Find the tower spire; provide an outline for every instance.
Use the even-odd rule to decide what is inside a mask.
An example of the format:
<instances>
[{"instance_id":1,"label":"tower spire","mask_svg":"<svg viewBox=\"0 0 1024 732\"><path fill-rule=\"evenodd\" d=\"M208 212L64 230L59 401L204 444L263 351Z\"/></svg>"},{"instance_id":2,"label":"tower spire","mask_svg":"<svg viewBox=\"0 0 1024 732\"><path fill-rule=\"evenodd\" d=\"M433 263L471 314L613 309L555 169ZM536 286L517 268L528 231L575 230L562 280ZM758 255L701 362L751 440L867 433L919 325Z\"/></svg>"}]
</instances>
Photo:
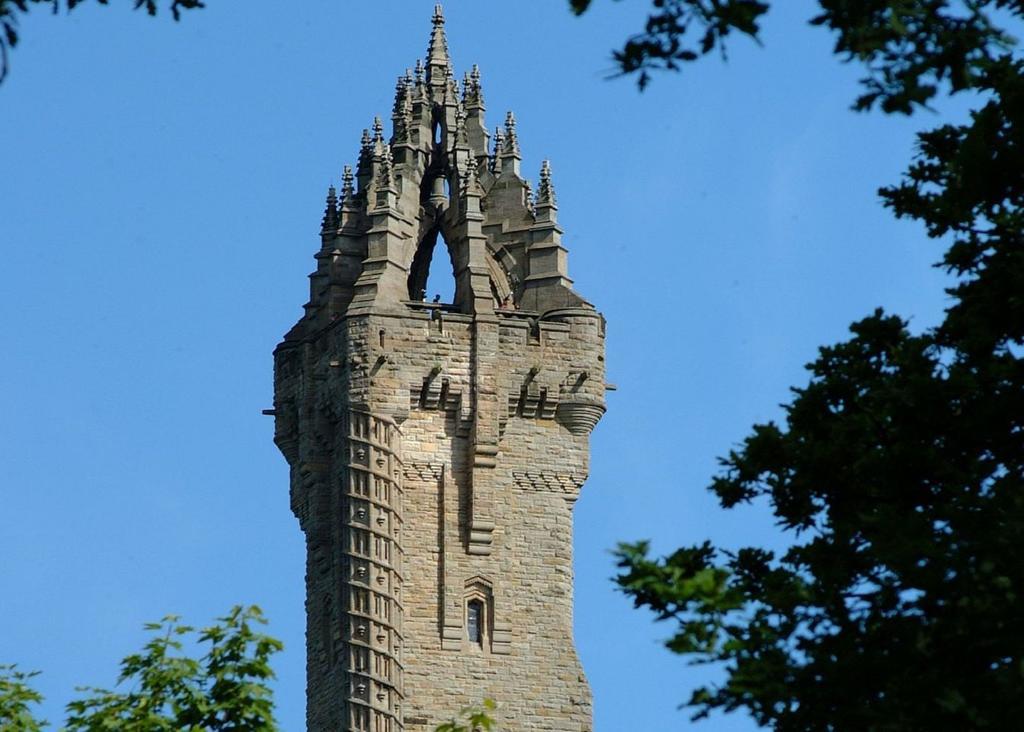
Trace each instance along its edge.
<instances>
[{"instance_id":1,"label":"tower spire","mask_svg":"<svg viewBox=\"0 0 1024 732\"><path fill-rule=\"evenodd\" d=\"M428 84L439 84L444 83L446 76L446 71L450 66L450 61L444 27L445 21L441 4L436 4L432 20L433 27L427 53L426 75Z\"/></svg>"}]
</instances>

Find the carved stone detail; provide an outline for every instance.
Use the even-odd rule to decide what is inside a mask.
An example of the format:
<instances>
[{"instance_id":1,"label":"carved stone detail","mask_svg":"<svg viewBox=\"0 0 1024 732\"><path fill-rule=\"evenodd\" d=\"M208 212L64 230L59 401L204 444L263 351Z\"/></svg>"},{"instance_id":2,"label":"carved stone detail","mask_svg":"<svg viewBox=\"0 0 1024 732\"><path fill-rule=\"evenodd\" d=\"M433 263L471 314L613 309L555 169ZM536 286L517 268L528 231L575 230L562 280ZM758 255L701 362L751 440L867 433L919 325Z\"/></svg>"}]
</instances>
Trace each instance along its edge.
<instances>
[{"instance_id":1,"label":"carved stone detail","mask_svg":"<svg viewBox=\"0 0 1024 732\"><path fill-rule=\"evenodd\" d=\"M578 493L586 479L586 476L571 474L557 474L513 471L514 484L519 488L574 494Z\"/></svg>"},{"instance_id":2,"label":"carved stone detail","mask_svg":"<svg viewBox=\"0 0 1024 732\"><path fill-rule=\"evenodd\" d=\"M399 477L404 473L398 449L401 437L399 429L392 421L359 411L351 411L347 418L347 452L355 457L342 471L344 490L342 499L343 515L349 517L342 528L343 549L351 572L343 587L344 608L352 631L347 643L348 651L346 672L350 693L347 700L349 730L402 730L400 702L403 698L401 649L403 608L399 595L403 581L402 546L397 537L402 523L403 490Z\"/></svg>"}]
</instances>

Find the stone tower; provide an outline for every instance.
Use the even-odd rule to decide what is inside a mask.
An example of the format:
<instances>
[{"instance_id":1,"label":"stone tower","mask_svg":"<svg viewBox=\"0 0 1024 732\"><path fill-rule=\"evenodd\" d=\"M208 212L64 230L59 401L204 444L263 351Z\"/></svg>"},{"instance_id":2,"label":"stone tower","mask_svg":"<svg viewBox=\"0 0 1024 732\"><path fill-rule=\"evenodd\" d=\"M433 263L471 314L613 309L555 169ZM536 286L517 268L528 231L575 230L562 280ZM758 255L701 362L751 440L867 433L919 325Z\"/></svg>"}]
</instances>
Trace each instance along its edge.
<instances>
[{"instance_id":1,"label":"stone tower","mask_svg":"<svg viewBox=\"0 0 1024 732\"><path fill-rule=\"evenodd\" d=\"M307 539L307 718L309 731L421 732L431 729L465 705L493 698L502 730L591 730L591 696L573 644L572 508L588 472L588 436L605 410L604 319L571 288L549 164L543 163L535 195L520 170L520 145L512 112L491 138L486 129L480 73L476 66L457 84L448 53L441 8L436 7L427 58L398 78L389 140L379 118L364 132L355 174L346 166L340 192L329 189L306 312L275 351L275 440L291 467L291 506ZM427 302L424 294L434 246L442 241L455 277L454 303Z\"/></svg>"}]
</instances>

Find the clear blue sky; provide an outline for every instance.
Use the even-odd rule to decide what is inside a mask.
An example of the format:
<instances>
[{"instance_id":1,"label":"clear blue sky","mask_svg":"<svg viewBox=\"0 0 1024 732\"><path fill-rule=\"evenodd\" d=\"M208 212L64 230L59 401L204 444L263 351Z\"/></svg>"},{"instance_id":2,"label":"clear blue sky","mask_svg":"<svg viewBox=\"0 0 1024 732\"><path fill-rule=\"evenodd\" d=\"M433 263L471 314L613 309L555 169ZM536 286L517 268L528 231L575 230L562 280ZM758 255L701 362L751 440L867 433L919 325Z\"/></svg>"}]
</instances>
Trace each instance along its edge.
<instances>
[{"instance_id":1,"label":"clear blue sky","mask_svg":"<svg viewBox=\"0 0 1024 732\"><path fill-rule=\"evenodd\" d=\"M112 685L118 660L143 642L142 624L172 611L200 624L238 603L260 603L288 648L278 659L277 702L285 730L304 728L303 544L289 507L287 466L271 441L272 350L305 303L326 187L356 157L361 129L390 111L395 77L426 51L432 1L274 2L212 2L179 22L85 4L69 18L38 9L25 19L10 78L0 88L0 303L4 340L0 376L0 660L40 670L48 718L58 722L75 684ZM595 696L596 732L689 728L688 714L676 707L710 671L690 668L659 645L668 632L613 590L611 549L618 540L651 538L659 551L711 538L728 546L781 541L763 508L721 512L705 489L719 456L744 437L754 421L774 418L818 346L842 338L848 324L880 304L911 318L915 329L934 323L943 305L942 276L929 266L940 253L915 224L895 222L877 203L876 187L896 180L912 150L913 132L935 118L897 119L849 112L861 70L835 61L828 32L805 25L815 8L810 0L778 0L764 27L764 49L735 38L727 64L711 57L680 75L659 77L642 96L628 80L607 81L609 50L639 25L648 2L598 2L584 19L572 18L565 1L495 2L448 0L448 38L458 75L476 61L481 67L491 126L515 109L528 175L551 158L573 278L608 319L609 411L593 435L592 471L576 512L576 637ZM741 715L716 716L696 729L751 730L755 725Z\"/></svg>"}]
</instances>

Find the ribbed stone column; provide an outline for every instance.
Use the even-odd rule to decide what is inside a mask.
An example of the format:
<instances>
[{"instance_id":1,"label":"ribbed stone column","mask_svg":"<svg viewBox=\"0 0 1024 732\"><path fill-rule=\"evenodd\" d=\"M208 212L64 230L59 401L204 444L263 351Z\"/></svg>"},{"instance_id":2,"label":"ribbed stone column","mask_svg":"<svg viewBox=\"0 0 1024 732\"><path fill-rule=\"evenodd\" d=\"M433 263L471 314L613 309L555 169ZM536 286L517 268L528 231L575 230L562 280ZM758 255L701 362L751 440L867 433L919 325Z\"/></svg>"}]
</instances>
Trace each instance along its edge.
<instances>
[{"instance_id":1,"label":"ribbed stone column","mask_svg":"<svg viewBox=\"0 0 1024 732\"><path fill-rule=\"evenodd\" d=\"M402 718L403 687L402 680L402 554L401 541L402 519L402 463L399 455L400 431L392 421L353 409L347 417L347 465L343 471L344 493L342 503L345 580L343 590L347 619L346 689L349 729L361 732L397 732L403 729Z\"/></svg>"}]
</instances>

